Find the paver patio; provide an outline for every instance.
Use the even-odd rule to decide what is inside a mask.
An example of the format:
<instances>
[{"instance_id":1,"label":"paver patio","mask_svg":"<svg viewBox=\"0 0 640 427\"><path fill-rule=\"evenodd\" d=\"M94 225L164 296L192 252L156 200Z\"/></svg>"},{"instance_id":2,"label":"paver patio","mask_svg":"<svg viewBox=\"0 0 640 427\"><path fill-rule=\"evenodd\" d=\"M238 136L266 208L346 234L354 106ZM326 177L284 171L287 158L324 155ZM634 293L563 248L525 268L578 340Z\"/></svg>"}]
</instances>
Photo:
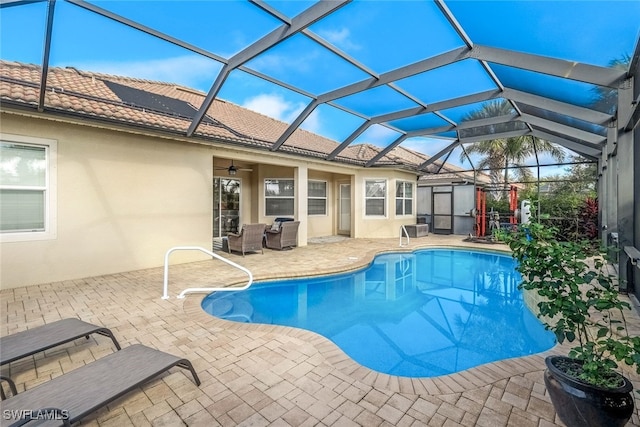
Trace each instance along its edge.
<instances>
[{"instance_id":1,"label":"paver patio","mask_svg":"<svg viewBox=\"0 0 640 427\"><path fill-rule=\"evenodd\" d=\"M563 425L557 418L546 392L542 377L546 353L489 364L456 374L428 379L413 379L380 374L358 365L327 339L312 332L279 326L234 323L209 316L199 307L204 294L191 294L181 300L174 297L184 288L239 283L244 277L215 260L173 265L170 270L170 300L162 300L163 267L0 291L2 321L0 335L6 335L66 317L75 317L110 328L123 347L140 343L191 359L202 381L199 388L179 369L175 369L84 419L82 426L235 426L312 426L316 425L355 426L546 426ZM225 256L249 268L257 279L315 274L349 270L366 265L377 252L399 249L398 239L348 239L340 242L316 244L281 252L268 250L243 257L234 254ZM14 377L20 392L115 351L110 339L99 336L61 346L2 368L2 374ZM506 248L465 243L460 236L429 236L412 240L403 250L431 246L469 246L481 249ZM629 313L633 330L640 331L638 313ZM637 409L629 425L640 426ZM639 377L630 375L636 385L640 387Z\"/></svg>"}]
</instances>

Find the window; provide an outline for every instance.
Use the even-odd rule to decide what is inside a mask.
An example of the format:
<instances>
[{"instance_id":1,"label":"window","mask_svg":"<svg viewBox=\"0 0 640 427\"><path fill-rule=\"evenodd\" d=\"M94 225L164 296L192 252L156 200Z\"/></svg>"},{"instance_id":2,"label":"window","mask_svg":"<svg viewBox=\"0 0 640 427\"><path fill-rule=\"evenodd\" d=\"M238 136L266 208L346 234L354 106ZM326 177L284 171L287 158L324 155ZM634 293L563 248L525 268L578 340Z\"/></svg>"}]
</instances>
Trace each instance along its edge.
<instances>
[{"instance_id":1,"label":"window","mask_svg":"<svg viewBox=\"0 0 640 427\"><path fill-rule=\"evenodd\" d=\"M273 216L294 215L294 179L265 179L265 216Z\"/></svg>"},{"instance_id":2,"label":"window","mask_svg":"<svg viewBox=\"0 0 640 427\"><path fill-rule=\"evenodd\" d=\"M386 204L386 180L382 179L377 179L373 180L365 180L365 216L385 216L386 214L385 208Z\"/></svg>"},{"instance_id":3,"label":"window","mask_svg":"<svg viewBox=\"0 0 640 427\"><path fill-rule=\"evenodd\" d=\"M308 215L327 215L327 182L323 181L318 181L308 180Z\"/></svg>"},{"instance_id":4,"label":"window","mask_svg":"<svg viewBox=\"0 0 640 427\"><path fill-rule=\"evenodd\" d=\"M406 181L398 181L396 184L396 215L413 215L413 183Z\"/></svg>"},{"instance_id":5,"label":"window","mask_svg":"<svg viewBox=\"0 0 640 427\"><path fill-rule=\"evenodd\" d=\"M1 240L5 242L31 240L41 240L55 238L55 172L51 170L55 168L56 141L1 134L0 139L0 232Z\"/></svg>"}]
</instances>

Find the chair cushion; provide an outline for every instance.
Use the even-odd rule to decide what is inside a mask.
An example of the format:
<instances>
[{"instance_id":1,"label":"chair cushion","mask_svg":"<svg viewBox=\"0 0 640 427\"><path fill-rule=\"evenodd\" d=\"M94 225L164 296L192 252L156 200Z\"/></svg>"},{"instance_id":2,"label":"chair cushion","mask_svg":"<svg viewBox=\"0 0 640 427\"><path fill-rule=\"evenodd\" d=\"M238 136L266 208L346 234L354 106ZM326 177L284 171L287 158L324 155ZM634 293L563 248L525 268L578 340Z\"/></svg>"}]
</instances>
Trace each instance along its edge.
<instances>
[{"instance_id":1,"label":"chair cushion","mask_svg":"<svg viewBox=\"0 0 640 427\"><path fill-rule=\"evenodd\" d=\"M294 218L286 217L277 217L273 220L276 222L280 222L281 223L283 222L294 221Z\"/></svg>"},{"instance_id":2,"label":"chair cushion","mask_svg":"<svg viewBox=\"0 0 640 427\"><path fill-rule=\"evenodd\" d=\"M273 231L279 231L280 229L281 223L278 221L276 221L272 224L271 229Z\"/></svg>"}]
</instances>

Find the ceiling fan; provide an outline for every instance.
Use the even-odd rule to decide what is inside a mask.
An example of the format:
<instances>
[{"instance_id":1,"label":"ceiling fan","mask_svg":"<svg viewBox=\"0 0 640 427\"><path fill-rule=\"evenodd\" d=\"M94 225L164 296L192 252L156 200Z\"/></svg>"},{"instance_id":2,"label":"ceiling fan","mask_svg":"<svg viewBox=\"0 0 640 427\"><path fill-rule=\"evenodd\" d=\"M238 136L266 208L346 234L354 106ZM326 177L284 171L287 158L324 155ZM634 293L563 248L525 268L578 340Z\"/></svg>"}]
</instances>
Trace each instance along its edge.
<instances>
[{"instance_id":1,"label":"ceiling fan","mask_svg":"<svg viewBox=\"0 0 640 427\"><path fill-rule=\"evenodd\" d=\"M216 170L227 170L228 174L231 176L233 176L237 174L237 172L242 171L251 172L254 170L250 168L239 167L235 166L233 160L231 160L231 165L227 167L215 167Z\"/></svg>"}]
</instances>

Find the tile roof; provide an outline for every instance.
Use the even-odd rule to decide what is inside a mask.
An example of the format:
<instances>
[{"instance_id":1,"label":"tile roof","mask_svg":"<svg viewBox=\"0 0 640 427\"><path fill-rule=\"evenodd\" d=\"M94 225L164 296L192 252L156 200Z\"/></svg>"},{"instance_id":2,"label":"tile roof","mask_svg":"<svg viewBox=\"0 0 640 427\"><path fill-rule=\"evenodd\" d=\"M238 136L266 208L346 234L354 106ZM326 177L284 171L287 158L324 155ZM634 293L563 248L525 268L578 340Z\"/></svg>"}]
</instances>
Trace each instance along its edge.
<instances>
[{"instance_id":1,"label":"tile roof","mask_svg":"<svg viewBox=\"0 0 640 427\"><path fill-rule=\"evenodd\" d=\"M474 173L449 163L443 163L439 159L433 163L427 166L426 170L428 173L420 177L420 182L436 179L440 181L445 180L459 180L461 179L473 181L474 177ZM398 159L402 159L411 163L417 166L427 161L431 157L424 154L404 147L398 146L388 154L391 156L397 156ZM478 183L487 184L491 182L490 176L486 173L482 172L475 173Z\"/></svg>"},{"instance_id":2,"label":"tile roof","mask_svg":"<svg viewBox=\"0 0 640 427\"><path fill-rule=\"evenodd\" d=\"M203 103L205 94L196 90L170 83L84 71L71 67L63 68L51 67L48 71L44 105L47 111L70 114L159 130L182 135L186 134L197 110ZM199 139L214 140L265 149L270 148L287 129L288 124L220 99L215 99L195 133ZM38 105L41 68L36 65L0 60L0 98L3 104L27 105L34 108ZM337 142L302 129L297 129L279 149L284 152L323 159L338 146ZM381 158L375 165L406 168L413 170L430 158L426 155L398 146ZM362 166L380 152L382 148L369 144L359 144L348 147L337 156L338 161ZM440 162L428 167L427 172L437 172ZM446 165L444 169L450 172L455 172L453 165Z\"/></svg>"}]
</instances>

